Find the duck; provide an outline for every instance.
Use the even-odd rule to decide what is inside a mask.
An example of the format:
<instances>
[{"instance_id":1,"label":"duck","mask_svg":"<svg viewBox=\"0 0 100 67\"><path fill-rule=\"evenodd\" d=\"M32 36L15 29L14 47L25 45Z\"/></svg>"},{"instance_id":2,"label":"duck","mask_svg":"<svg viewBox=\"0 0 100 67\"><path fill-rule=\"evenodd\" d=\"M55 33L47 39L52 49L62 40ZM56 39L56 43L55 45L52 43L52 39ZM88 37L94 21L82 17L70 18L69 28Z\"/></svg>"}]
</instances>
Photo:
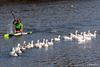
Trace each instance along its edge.
<instances>
[{"instance_id":1,"label":"duck","mask_svg":"<svg viewBox=\"0 0 100 67\"><path fill-rule=\"evenodd\" d=\"M56 37L55 36L54 41L60 41L60 39L61 35L58 35L58 37Z\"/></svg>"}]
</instances>

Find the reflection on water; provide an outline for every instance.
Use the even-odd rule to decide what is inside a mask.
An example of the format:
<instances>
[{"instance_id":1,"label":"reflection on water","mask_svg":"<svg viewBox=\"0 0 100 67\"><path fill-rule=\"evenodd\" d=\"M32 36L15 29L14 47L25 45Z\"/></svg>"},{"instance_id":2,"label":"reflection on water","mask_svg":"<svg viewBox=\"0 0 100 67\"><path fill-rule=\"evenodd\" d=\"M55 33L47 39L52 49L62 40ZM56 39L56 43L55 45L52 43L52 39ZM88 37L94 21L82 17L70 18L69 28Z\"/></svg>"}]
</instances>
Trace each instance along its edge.
<instances>
[{"instance_id":1,"label":"reflection on water","mask_svg":"<svg viewBox=\"0 0 100 67\"><path fill-rule=\"evenodd\" d=\"M100 26L100 17L99 13L100 11L99 7L100 9L99 3L100 5L100 1L86 0L88 1L80 1L76 0L78 1L61 1L50 3L32 4L26 4L12 5L8 5L0 6L0 23L1 23L0 27L0 31L2 32L6 32L9 30L11 30L11 25L8 29L8 25L12 23L11 22L13 19L12 14L11 16L10 10L13 9L15 16L21 18L23 22L25 31L33 31L33 34L19 37L13 37L7 40L2 39L0 35L0 67L42 67L99 67L100 61L100 49L99 45L100 39L99 33L98 35L97 33L97 38L94 39L89 42L81 44L79 44L73 41L63 41L63 37L61 41L62 42L56 42L55 45L47 49L41 48L43 49L38 49L36 48L27 50L17 57L12 57L8 54L11 50L12 47L17 46L18 43L23 43L23 41L27 41L28 42L32 40L34 41L34 44L38 39L42 41L43 38L50 39L54 37L59 34L63 36L64 35L68 34L75 31L75 30L79 30L81 32L89 30L93 31L96 30L99 32Z\"/></svg>"}]
</instances>

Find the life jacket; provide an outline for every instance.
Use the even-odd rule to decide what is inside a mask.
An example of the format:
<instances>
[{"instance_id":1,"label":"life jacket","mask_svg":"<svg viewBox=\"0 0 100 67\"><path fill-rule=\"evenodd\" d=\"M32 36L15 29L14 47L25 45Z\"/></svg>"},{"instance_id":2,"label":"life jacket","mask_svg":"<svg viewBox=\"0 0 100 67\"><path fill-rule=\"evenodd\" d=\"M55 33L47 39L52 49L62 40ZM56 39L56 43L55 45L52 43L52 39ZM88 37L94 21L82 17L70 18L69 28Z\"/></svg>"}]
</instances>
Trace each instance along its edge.
<instances>
[{"instance_id":1,"label":"life jacket","mask_svg":"<svg viewBox=\"0 0 100 67\"><path fill-rule=\"evenodd\" d=\"M16 23L15 25L15 29L18 30L20 30L22 28L22 24L20 23Z\"/></svg>"}]
</instances>

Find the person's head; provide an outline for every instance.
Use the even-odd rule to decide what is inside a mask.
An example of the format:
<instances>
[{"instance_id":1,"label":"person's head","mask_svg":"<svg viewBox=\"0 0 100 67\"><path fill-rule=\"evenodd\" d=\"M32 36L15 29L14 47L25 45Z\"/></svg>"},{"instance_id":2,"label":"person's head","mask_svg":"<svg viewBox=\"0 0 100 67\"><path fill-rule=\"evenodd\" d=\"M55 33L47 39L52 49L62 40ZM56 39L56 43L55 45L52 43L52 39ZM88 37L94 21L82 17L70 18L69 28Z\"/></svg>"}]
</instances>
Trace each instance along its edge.
<instances>
[{"instance_id":1,"label":"person's head","mask_svg":"<svg viewBox=\"0 0 100 67\"><path fill-rule=\"evenodd\" d=\"M18 23L21 23L21 18L20 20L19 18L15 20L17 24Z\"/></svg>"}]
</instances>

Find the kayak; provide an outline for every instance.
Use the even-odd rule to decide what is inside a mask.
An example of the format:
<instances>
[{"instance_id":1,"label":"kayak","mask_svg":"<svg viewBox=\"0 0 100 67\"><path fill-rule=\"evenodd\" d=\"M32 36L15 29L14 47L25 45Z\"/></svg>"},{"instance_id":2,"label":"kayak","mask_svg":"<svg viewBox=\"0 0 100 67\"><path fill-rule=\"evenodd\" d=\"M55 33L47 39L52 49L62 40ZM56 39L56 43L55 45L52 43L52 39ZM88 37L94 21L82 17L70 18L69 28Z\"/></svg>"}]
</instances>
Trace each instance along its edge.
<instances>
[{"instance_id":1,"label":"kayak","mask_svg":"<svg viewBox=\"0 0 100 67\"><path fill-rule=\"evenodd\" d=\"M23 32L21 33L17 33L7 34L9 33L3 34L3 38L5 39L9 39L11 37L16 36L14 37L21 36L29 34L32 34L32 32Z\"/></svg>"}]
</instances>

